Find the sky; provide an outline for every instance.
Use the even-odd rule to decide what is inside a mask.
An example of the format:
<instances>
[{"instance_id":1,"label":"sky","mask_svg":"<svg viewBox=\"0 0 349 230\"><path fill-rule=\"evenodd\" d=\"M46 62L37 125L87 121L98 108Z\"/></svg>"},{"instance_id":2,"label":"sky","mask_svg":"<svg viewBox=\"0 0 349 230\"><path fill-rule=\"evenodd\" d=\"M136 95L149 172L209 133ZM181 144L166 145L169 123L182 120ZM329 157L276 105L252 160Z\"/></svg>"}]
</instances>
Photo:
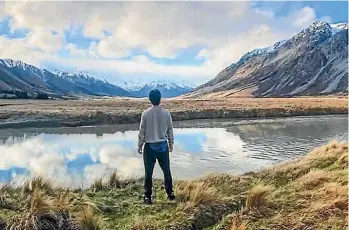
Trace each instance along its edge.
<instances>
[{"instance_id":1,"label":"sky","mask_svg":"<svg viewBox=\"0 0 349 230\"><path fill-rule=\"evenodd\" d=\"M57 2L28 2L0 1L0 58L9 58L19 60L48 70L77 71L86 71L97 77L116 83L121 80L134 81L147 81L163 79L182 80L195 84L200 84L212 78L227 66L237 61L243 54L256 48L262 48L292 36L316 21L320 20L335 23L348 21L348 3L344 1L340 2L329 1L309 2L268 2L264 1L206 2L189 1L185 2L100 2L96 1L76 2L61 1Z\"/></svg>"}]
</instances>

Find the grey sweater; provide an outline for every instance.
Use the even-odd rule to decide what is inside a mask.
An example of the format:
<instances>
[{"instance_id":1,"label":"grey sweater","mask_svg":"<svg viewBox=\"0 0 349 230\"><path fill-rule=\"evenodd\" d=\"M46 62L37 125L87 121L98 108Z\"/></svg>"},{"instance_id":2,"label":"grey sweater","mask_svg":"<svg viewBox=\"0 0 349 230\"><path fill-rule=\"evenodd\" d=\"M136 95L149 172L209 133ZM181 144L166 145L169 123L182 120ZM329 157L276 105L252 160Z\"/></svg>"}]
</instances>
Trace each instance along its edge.
<instances>
[{"instance_id":1,"label":"grey sweater","mask_svg":"<svg viewBox=\"0 0 349 230\"><path fill-rule=\"evenodd\" d=\"M170 146L173 146L174 140L173 131L172 118L170 112L169 112L160 106L153 106L143 112L141 116L140 127L139 126L138 147L142 147L144 143L155 143L168 140Z\"/></svg>"}]
</instances>

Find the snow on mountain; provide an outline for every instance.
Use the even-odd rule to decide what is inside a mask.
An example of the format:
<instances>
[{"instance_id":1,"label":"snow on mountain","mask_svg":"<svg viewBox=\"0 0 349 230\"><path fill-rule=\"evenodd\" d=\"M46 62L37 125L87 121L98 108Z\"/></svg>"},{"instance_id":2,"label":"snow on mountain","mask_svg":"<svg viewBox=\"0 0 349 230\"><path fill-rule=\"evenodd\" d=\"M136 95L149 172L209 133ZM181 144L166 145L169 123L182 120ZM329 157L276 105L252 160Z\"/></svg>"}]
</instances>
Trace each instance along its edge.
<instances>
[{"instance_id":1,"label":"snow on mountain","mask_svg":"<svg viewBox=\"0 0 349 230\"><path fill-rule=\"evenodd\" d=\"M338 23L334 24L330 24L330 26L332 30L332 34L334 34L340 32L341 30L348 29L348 23Z\"/></svg>"},{"instance_id":2,"label":"snow on mountain","mask_svg":"<svg viewBox=\"0 0 349 230\"><path fill-rule=\"evenodd\" d=\"M141 89L145 87L153 88L157 88L158 87L168 89L177 88L190 89L195 87L196 86L192 84L184 81L161 80L148 81L139 79L135 80L123 81L118 84L117 85L129 91L136 91Z\"/></svg>"},{"instance_id":3,"label":"snow on mountain","mask_svg":"<svg viewBox=\"0 0 349 230\"><path fill-rule=\"evenodd\" d=\"M190 91L196 86L192 84L185 81L176 80L178 81L176 81L164 79L160 80L146 81L148 80L144 79L138 78L140 79L124 80L119 82L118 86L123 88L130 92L133 96L138 97L144 97L148 96L149 91L156 88L160 90L164 98L165 97L175 97L185 93L191 92Z\"/></svg>"},{"instance_id":4,"label":"snow on mountain","mask_svg":"<svg viewBox=\"0 0 349 230\"><path fill-rule=\"evenodd\" d=\"M215 78L196 88L190 95L195 96L226 91L231 95L270 96L283 96L312 95L326 94L342 92L348 92L348 59L348 23L343 23L331 24L324 22L316 22L304 29L290 38L276 43L272 46L252 50L244 55L239 60L218 73Z\"/></svg>"},{"instance_id":5,"label":"snow on mountain","mask_svg":"<svg viewBox=\"0 0 349 230\"><path fill-rule=\"evenodd\" d=\"M318 21L314 23L309 27L301 31L301 32L289 39L279 41L270 46L263 48L258 48L248 52L241 57L238 62L234 63L227 67L228 70L235 66L247 62L250 58L266 54L270 54L274 52L285 44L287 43L291 44L306 38L309 35L314 44L322 41L322 40L332 36L339 32L343 30L348 29L348 23L344 22L344 23L329 24L325 22Z\"/></svg>"}]
</instances>

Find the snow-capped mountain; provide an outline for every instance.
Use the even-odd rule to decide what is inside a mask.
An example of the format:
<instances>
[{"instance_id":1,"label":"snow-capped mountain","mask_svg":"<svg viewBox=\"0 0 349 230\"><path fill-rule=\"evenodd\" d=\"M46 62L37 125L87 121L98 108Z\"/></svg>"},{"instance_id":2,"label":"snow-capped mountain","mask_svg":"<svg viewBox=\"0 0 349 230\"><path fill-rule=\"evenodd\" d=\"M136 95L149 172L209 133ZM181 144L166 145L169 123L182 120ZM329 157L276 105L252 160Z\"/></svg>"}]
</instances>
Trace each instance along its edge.
<instances>
[{"instance_id":1,"label":"snow-capped mountain","mask_svg":"<svg viewBox=\"0 0 349 230\"><path fill-rule=\"evenodd\" d=\"M80 72L76 73L55 72L51 72L48 70L38 68L32 65L29 65L20 61L16 61L11 59L0 59L0 93L3 91L14 90L27 92L31 94L45 93L54 97L81 95L110 96L130 96L130 93L119 87L102 80L97 79L91 76L87 73Z\"/></svg>"},{"instance_id":2,"label":"snow-capped mountain","mask_svg":"<svg viewBox=\"0 0 349 230\"><path fill-rule=\"evenodd\" d=\"M237 62L232 64L219 73L215 78L195 89L195 91L187 96L201 96L207 94L216 94L225 91L230 96L287 96L331 94L343 92L348 93L348 23L329 24L325 22L315 22L309 27L303 30L289 39L277 42L272 46L260 49L256 49L246 53Z\"/></svg>"},{"instance_id":3,"label":"snow-capped mountain","mask_svg":"<svg viewBox=\"0 0 349 230\"><path fill-rule=\"evenodd\" d=\"M145 82L144 80L138 79L139 80L123 81L117 85L127 90L135 97L147 97L150 90L155 88L160 90L162 94L162 96L167 98L172 97L174 97L190 92L195 86L189 83L182 81L161 80L157 80L149 82Z\"/></svg>"},{"instance_id":4,"label":"snow-capped mountain","mask_svg":"<svg viewBox=\"0 0 349 230\"><path fill-rule=\"evenodd\" d=\"M162 80L147 82L145 80L133 81L124 81L120 84L116 85L112 84L107 81L94 76L87 72L82 72L82 71L71 73L57 70L52 72L46 69L41 69L23 62L10 59L0 59L0 94L4 91L12 91L14 90L27 92L34 95L40 93L45 93L53 97L83 95L106 96L118 96L141 97L146 97L151 89L158 88L162 93L163 97L173 97L190 92L192 90L193 86L182 81L175 82L173 81Z\"/></svg>"}]
</instances>

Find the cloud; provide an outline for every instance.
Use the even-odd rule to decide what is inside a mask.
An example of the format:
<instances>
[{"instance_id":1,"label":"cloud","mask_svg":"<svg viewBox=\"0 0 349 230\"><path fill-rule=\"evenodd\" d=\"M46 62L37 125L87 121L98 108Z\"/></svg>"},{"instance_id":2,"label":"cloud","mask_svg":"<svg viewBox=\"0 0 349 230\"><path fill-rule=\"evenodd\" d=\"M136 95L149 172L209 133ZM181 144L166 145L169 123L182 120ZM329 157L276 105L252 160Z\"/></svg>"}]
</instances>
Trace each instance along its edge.
<instances>
[{"instance_id":1,"label":"cloud","mask_svg":"<svg viewBox=\"0 0 349 230\"><path fill-rule=\"evenodd\" d=\"M72 2L18 2L8 1L0 3L0 18L5 16L9 18L11 30L24 29L29 32L24 39L10 40L0 35L0 56L28 61L32 64L39 64L42 68L47 63L54 63L62 68L92 70L96 72L106 71L115 72L122 76L137 75L147 76L160 75L171 77L176 76L186 78L196 77L197 81L212 77L228 65L236 61L246 52L256 48L270 45L279 40L287 38L317 19L315 10L309 7L297 8L288 15L281 17L276 15L273 8L261 7L249 1L221 2ZM85 37L96 39L83 49L76 43L66 40L65 32L73 31L77 28L82 28L82 32ZM186 64L174 64L168 65L157 61L160 59L177 60L179 51L190 50L192 46L204 47L197 53L188 58ZM60 57L56 54L62 50L68 51L69 57ZM202 65L193 65L196 59L203 60ZM133 50L140 50L141 54L135 54ZM330 17L324 17L328 22ZM148 58L144 58L145 52Z\"/></svg>"},{"instance_id":2,"label":"cloud","mask_svg":"<svg viewBox=\"0 0 349 230\"><path fill-rule=\"evenodd\" d=\"M24 168L30 174L25 174L24 177L29 177L38 173L53 179L57 185L70 186L76 187L81 185L88 186L97 179L104 178L106 179L114 169L118 170L122 175L140 177L144 173L142 156L136 152L137 131L128 131L123 133L119 132L112 134L105 134L99 137L93 134L43 134L35 136L29 136L25 139L19 139L15 138L14 141L8 141L0 146L0 151L2 155L0 159L0 170L9 170L13 168ZM244 168L238 167L239 164L244 163L249 156L243 153L243 141L239 136L228 132L224 129L185 129L175 129L175 138L177 138L174 151L171 155L171 162L174 178L197 178L206 174L207 168L217 171L234 169L238 172L248 169L252 169L255 165L260 166L260 162L251 162L250 165L245 165ZM88 159L93 159L79 165L69 166L69 162L72 162L78 159L86 158L86 154ZM202 138L197 141L187 142L186 139L188 135L201 136ZM155 176L162 177L162 172L156 165ZM19 177L16 179L23 179L23 177Z\"/></svg>"},{"instance_id":3,"label":"cloud","mask_svg":"<svg viewBox=\"0 0 349 230\"><path fill-rule=\"evenodd\" d=\"M291 18L293 18L293 25L297 27L302 28L307 26L316 20L316 15L314 9L310 7L305 7L300 11L295 13Z\"/></svg>"}]
</instances>

